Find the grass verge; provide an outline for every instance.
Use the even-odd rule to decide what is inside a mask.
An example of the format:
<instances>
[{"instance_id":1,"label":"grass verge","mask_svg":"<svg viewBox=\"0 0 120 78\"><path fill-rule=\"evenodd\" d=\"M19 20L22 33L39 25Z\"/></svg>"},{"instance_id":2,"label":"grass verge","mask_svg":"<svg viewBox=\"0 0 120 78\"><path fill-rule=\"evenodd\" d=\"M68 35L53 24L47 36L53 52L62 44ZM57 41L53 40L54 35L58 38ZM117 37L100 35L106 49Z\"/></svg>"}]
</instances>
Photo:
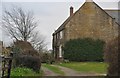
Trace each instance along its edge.
<instances>
[{"instance_id":1,"label":"grass verge","mask_svg":"<svg viewBox=\"0 0 120 78\"><path fill-rule=\"evenodd\" d=\"M60 70L60 68L53 66L52 66L49 64L42 64L42 66L47 68L55 73L59 74L63 76L64 74L64 72Z\"/></svg>"},{"instance_id":2,"label":"grass verge","mask_svg":"<svg viewBox=\"0 0 120 78\"><path fill-rule=\"evenodd\" d=\"M62 63L58 65L62 66L67 67L75 70L80 72L87 73L95 73L106 74L107 72L107 68L109 66L105 63L99 62L71 62L69 63Z\"/></svg>"},{"instance_id":3,"label":"grass verge","mask_svg":"<svg viewBox=\"0 0 120 78\"><path fill-rule=\"evenodd\" d=\"M17 67L17 68L12 69L11 72L11 78L13 78L23 76L42 76L43 72L42 70L38 73L34 72L32 69L26 68Z\"/></svg>"}]
</instances>

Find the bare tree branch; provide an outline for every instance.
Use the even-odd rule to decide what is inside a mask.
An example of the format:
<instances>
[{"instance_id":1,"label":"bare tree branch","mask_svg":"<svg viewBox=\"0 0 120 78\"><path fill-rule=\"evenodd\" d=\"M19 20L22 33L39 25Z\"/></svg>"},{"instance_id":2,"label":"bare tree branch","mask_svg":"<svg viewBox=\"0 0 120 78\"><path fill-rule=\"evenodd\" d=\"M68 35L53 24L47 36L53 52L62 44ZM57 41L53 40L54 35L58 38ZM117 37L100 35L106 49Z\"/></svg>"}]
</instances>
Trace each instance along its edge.
<instances>
[{"instance_id":1,"label":"bare tree branch","mask_svg":"<svg viewBox=\"0 0 120 78\"><path fill-rule=\"evenodd\" d=\"M42 39L42 35L41 37L38 32L36 32L38 33L34 32L34 29L38 26L36 21L34 17L32 12L29 11L29 12L22 11L24 10L22 8L14 7L10 10L11 11L5 10L3 15L2 18L2 28L3 28L8 32L10 36L14 38L16 40L28 41L31 42L31 43L35 49L39 51L43 49L47 44L45 44L45 39Z\"/></svg>"},{"instance_id":2,"label":"bare tree branch","mask_svg":"<svg viewBox=\"0 0 120 78\"><path fill-rule=\"evenodd\" d=\"M46 42L44 37L42 35L41 36L39 32L34 32L36 33L32 34L32 38L30 42L31 42L34 48L40 52L41 52L45 49L47 44L44 42Z\"/></svg>"},{"instance_id":3,"label":"bare tree branch","mask_svg":"<svg viewBox=\"0 0 120 78\"><path fill-rule=\"evenodd\" d=\"M14 8L10 11L12 12L10 12L6 10L5 9L4 14L2 20L2 28L3 26L6 30L7 28L7 30L11 36L17 40L21 40L26 41L29 39L32 32L37 26L37 22L34 20L33 13L31 12L26 12L26 13L21 9L23 8Z\"/></svg>"}]
</instances>

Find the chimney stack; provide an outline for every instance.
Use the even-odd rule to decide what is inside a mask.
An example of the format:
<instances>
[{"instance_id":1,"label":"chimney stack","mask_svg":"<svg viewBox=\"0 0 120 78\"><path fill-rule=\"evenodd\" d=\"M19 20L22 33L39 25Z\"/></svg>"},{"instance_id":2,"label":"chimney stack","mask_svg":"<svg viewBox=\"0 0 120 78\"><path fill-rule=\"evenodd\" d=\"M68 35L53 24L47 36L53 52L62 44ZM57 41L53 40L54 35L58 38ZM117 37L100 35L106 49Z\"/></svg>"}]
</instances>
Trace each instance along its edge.
<instances>
[{"instance_id":1,"label":"chimney stack","mask_svg":"<svg viewBox=\"0 0 120 78\"><path fill-rule=\"evenodd\" d=\"M70 16L74 15L73 14L73 7L71 5L70 10Z\"/></svg>"},{"instance_id":2,"label":"chimney stack","mask_svg":"<svg viewBox=\"0 0 120 78\"><path fill-rule=\"evenodd\" d=\"M86 0L86 2L93 2L93 0Z\"/></svg>"}]
</instances>

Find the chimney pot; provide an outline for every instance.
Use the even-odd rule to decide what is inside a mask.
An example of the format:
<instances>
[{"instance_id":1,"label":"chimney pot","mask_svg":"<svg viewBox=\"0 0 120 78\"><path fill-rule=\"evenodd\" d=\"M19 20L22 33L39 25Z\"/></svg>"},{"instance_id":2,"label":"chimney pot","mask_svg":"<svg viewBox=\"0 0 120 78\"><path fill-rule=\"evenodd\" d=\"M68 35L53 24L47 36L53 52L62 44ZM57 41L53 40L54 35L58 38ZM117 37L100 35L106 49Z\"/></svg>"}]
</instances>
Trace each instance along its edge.
<instances>
[{"instance_id":1,"label":"chimney pot","mask_svg":"<svg viewBox=\"0 0 120 78\"><path fill-rule=\"evenodd\" d=\"M73 14L73 7L71 5L70 10L70 16L74 15Z\"/></svg>"}]
</instances>

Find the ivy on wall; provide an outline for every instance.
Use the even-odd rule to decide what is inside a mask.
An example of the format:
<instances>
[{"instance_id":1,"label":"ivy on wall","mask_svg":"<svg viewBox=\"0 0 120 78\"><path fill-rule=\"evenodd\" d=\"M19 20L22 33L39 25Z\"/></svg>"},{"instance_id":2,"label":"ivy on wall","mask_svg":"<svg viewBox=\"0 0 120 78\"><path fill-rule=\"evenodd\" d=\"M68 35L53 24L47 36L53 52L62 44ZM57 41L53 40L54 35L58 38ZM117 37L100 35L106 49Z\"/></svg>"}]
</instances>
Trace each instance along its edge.
<instances>
[{"instance_id":1,"label":"ivy on wall","mask_svg":"<svg viewBox=\"0 0 120 78\"><path fill-rule=\"evenodd\" d=\"M103 61L103 49L105 42L101 40L97 39L99 40L94 40L90 38L86 38L82 39L76 39L70 40L66 42L64 48L63 47L64 53L64 59L69 59L71 61Z\"/></svg>"}]
</instances>

